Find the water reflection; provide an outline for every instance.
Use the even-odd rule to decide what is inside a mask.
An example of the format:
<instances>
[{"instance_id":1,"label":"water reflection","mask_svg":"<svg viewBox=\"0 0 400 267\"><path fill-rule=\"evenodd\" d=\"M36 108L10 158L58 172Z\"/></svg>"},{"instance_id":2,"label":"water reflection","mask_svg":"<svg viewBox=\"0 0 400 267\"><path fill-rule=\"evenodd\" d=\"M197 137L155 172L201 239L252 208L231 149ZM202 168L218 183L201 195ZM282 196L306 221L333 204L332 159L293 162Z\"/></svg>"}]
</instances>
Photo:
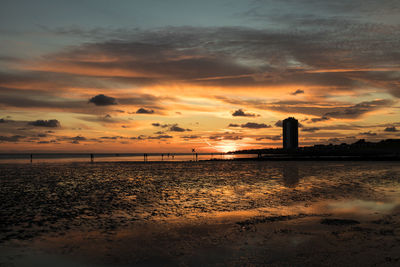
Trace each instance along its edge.
<instances>
[{"instance_id":1,"label":"water reflection","mask_svg":"<svg viewBox=\"0 0 400 267\"><path fill-rule=\"evenodd\" d=\"M356 213L360 214L375 213L377 212L382 213L389 213L393 211L398 205L399 201L397 200L391 200L394 202L373 201L363 200L357 199L355 200L348 200L338 201L327 203L327 208L330 212L339 213L352 213L352 214Z\"/></svg>"},{"instance_id":2,"label":"water reflection","mask_svg":"<svg viewBox=\"0 0 400 267\"><path fill-rule=\"evenodd\" d=\"M289 164L285 164L282 169L282 175L284 186L291 188L293 188L297 186L299 182L300 177L299 176L299 167L297 163L291 163Z\"/></svg>"},{"instance_id":3,"label":"water reflection","mask_svg":"<svg viewBox=\"0 0 400 267\"><path fill-rule=\"evenodd\" d=\"M190 153L175 153L133 154L88 154L83 153L79 154L7 154L0 154L0 164L11 163L21 164L28 163L59 163L82 162L141 162L148 161L159 162L172 161L176 162L183 161L196 161L196 157L195 154ZM238 158L254 158L255 154L239 154L241 155L218 153L202 153L197 155L197 160L205 161L206 160L228 160Z\"/></svg>"},{"instance_id":4,"label":"water reflection","mask_svg":"<svg viewBox=\"0 0 400 267\"><path fill-rule=\"evenodd\" d=\"M269 213L277 211L288 214L298 212L300 207L321 201L344 200L355 200L360 199L364 201L330 204L328 212L339 210L353 212L357 210L376 211L394 211L399 209L400 175L400 166L391 162L342 162L289 162L245 161L163 162L142 163L137 162L104 163L100 164L94 163L26 164L0 164L0 203L4 203L1 213L12 232L6 234L34 235L37 228L21 223L36 217L40 218L40 229L49 231L55 227L66 229L72 225L93 229L123 225L128 221L144 221L207 216L212 213L262 210Z\"/></svg>"}]
</instances>

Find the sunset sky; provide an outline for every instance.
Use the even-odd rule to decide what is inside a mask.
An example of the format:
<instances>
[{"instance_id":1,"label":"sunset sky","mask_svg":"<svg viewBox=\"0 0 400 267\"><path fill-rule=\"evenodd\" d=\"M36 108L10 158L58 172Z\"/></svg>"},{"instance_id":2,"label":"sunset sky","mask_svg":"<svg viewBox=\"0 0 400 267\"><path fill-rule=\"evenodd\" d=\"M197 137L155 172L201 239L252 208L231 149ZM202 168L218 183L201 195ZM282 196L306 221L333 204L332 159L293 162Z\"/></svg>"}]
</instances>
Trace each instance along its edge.
<instances>
[{"instance_id":1,"label":"sunset sky","mask_svg":"<svg viewBox=\"0 0 400 267\"><path fill-rule=\"evenodd\" d=\"M280 121L289 116L297 118L301 124L299 131L300 145L352 143L361 138L371 141L400 137L400 4L398 0L304 0L228 1L104 0L35 1L1 0L0 12L0 152L191 152L191 147L200 152L216 152L250 148L282 147Z\"/></svg>"}]
</instances>

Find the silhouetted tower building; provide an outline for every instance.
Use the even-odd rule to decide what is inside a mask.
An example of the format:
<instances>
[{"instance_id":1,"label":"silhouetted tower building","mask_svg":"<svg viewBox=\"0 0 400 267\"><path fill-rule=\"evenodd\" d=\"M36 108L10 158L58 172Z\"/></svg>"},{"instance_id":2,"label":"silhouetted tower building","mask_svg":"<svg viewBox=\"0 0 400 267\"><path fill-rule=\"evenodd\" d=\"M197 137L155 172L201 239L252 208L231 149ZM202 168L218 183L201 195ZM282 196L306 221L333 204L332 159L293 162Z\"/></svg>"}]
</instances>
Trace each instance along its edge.
<instances>
[{"instance_id":1,"label":"silhouetted tower building","mask_svg":"<svg viewBox=\"0 0 400 267\"><path fill-rule=\"evenodd\" d=\"M288 117L290 118L285 119L282 124L283 130L283 148L289 150L298 148L298 120L292 117Z\"/></svg>"}]
</instances>

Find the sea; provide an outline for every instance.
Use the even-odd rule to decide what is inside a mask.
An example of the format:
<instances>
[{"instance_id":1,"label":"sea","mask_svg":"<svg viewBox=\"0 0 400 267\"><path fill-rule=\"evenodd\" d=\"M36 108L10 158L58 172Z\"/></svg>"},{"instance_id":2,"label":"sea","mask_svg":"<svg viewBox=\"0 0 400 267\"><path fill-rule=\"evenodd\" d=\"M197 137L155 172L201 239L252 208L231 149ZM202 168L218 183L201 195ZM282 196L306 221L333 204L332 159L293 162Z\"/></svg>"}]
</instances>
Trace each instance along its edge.
<instances>
[{"instance_id":1,"label":"sea","mask_svg":"<svg viewBox=\"0 0 400 267\"><path fill-rule=\"evenodd\" d=\"M253 154L243 154L239 155L226 153L97 153L93 154L89 153L0 153L0 163L30 163L32 158L32 163L56 163L79 162L91 162L93 157L93 161L98 162L132 162L155 161L173 161L177 162L182 161L191 161L208 160L244 158L253 158L257 156Z\"/></svg>"}]
</instances>

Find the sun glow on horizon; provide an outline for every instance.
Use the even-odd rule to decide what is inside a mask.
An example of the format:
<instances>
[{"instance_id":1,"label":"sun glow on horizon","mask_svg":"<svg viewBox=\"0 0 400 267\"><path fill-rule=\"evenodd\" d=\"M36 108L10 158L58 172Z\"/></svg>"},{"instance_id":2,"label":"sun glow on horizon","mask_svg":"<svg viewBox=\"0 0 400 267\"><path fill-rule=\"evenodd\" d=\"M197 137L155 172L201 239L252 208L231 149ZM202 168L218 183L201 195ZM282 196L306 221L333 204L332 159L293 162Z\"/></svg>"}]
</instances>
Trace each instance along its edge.
<instances>
[{"instance_id":1,"label":"sun glow on horizon","mask_svg":"<svg viewBox=\"0 0 400 267\"><path fill-rule=\"evenodd\" d=\"M220 145L217 145L216 148L221 152L226 153L231 151L235 151L238 150L238 144L231 142L227 143L224 143Z\"/></svg>"}]
</instances>

